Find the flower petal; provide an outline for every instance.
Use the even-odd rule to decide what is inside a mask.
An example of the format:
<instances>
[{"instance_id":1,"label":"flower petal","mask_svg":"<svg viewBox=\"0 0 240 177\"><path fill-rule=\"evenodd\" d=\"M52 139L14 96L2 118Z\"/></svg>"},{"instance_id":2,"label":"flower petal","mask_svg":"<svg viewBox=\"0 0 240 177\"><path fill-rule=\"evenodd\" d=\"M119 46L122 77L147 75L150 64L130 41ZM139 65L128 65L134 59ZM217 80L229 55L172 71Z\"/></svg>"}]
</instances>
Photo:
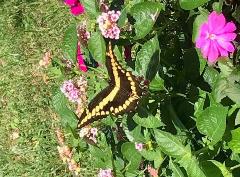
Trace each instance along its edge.
<instances>
[{"instance_id":1,"label":"flower petal","mask_svg":"<svg viewBox=\"0 0 240 177\"><path fill-rule=\"evenodd\" d=\"M85 12L85 10L83 6L83 4L82 6L79 2L76 6L72 6L71 9L71 13L76 16L81 14Z\"/></svg>"},{"instance_id":2,"label":"flower petal","mask_svg":"<svg viewBox=\"0 0 240 177\"><path fill-rule=\"evenodd\" d=\"M216 41L210 41L210 44L208 54L208 60L211 64L212 63L216 62L219 55L219 53L216 43Z\"/></svg>"},{"instance_id":3,"label":"flower petal","mask_svg":"<svg viewBox=\"0 0 240 177\"><path fill-rule=\"evenodd\" d=\"M221 14L217 14L217 12L213 11L209 16L208 18L209 30L210 33L217 34L217 32L223 28L224 28L224 27L226 23L226 21L224 16L221 12Z\"/></svg>"},{"instance_id":4,"label":"flower petal","mask_svg":"<svg viewBox=\"0 0 240 177\"><path fill-rule=\"evenodd\" d=\"M208 52L209 52L210 44L211 41L208 39L207 39L204 44L201 48L201 52L202 52L204 58L207 58Z\"/></svg>"},{"instance_id":5,"label":"flower petal","mask_svg":"<svg viewBox=\"0 0 240 177\"><path fill-rule=\"evenodd\" d=\"M216 39L217 37L217 41L221 40L222 41L232 41L236 38L237 34L235 33L226 33L218 35L217 35Z\"/></svg>"},{"instance_id":6,"label":"flower petal","mask_svg":"<svg viewBox=\"0 0 240 177\"><path fill-rule=\"evenodd\" d=\"M233 52L235 49L235 48L231 42L219 40L217 41L220 46L229 52Z\"/></svg>"},{"instance_id":7,"label":"flower petal","mask_svg":"<svg viewBox=\"0 0 240 177\"><path fill-rule=\"evenodd\" d=\"M236 25L232 22L228 22L223 29L218 32L221 32L217 34L226 33L230 33L236 30Z\"/></svg>"},{"instance_id":8,"label":"flower petal","mask_svg":"<svg viewBox=\"0 0 240 177\"><path fill-rule=\"evenodd\" d=\"M220 53L220 56L227 57L228 55L228 54L227 50L226 50L219 46L218 49Z\"/></svg>"}]
</instances>

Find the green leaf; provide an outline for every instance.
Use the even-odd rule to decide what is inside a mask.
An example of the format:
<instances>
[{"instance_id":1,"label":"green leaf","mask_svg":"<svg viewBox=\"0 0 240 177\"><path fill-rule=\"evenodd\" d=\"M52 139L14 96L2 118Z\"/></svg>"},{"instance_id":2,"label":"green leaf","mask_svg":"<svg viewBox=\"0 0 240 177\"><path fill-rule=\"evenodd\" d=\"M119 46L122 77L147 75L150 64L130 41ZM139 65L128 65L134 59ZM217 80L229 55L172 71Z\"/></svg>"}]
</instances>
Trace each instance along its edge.
<instances>
[{"instance_id":1,"label":"green leaf","mask_svg":"<svg viewBox=\"0 0 240 177\"><path fill-rule=\"evenodd\" d=\"M196 8L208 2L210 0L179 0L180 6L182 9L187 10L191 10Z\"/></svg>"},{"instance_id":2,"label":"green leaf","mask_svg":"<svg viewBox=\"0 0 240 177\"><path fill-rule=\"evenodd\" d=\"M238 104L240 104L240 85L237 83L232 85L232 84L229 83L225 86L227 86L224 91L227 96L233 101Z\"/></svg>"},{"instance_id":3,"label":"green leaf","mask_svg":"<svg viewBox=\"0 0 240 177\"><path fill-rule=\"evenodd\" d=\"M221 59L223 60L219 60L218 63L218 65L221 71L221 74L225 77L229 76L232 72L233 72L234 68L233 64L231 60Z\"/></svg>"},{"instance_id":4,"label":"green leaf","mask_svg":"<svg viewBox=\"0 0 240 177\"><path fill-rule=\"evenodd\" d=\"M89 148L89 150L91 154L94 158L93 162L96 168L112 168L112 158L111 149L108 147L101 148L94 146L90 145Z\"/></svg>"},{"instance_id":5,"label":"green leaf","mask_svg":"<svg viewBox=\"0 0 240 177\"><path fill-rule=\"evenodd\" d=\"M185 169L189 177L206 177L204 173L200 167L196 157L192 156L191 151L189 146L184 146L177 137L167 132L166 132L159 130L154 130L155 137L158 144L162 151L166 154L172 157L176 158L176 159L181 166Z\"/></svg>"},{"instance_id":6,"label":"green leaf","mask_svg":"<svg viewBox=\"0 0 240 177\"><path fill-rule=\"evenodd\" d=\"M237 128L231 131L232 137L232 139L228 144L231 150L235 153L240 153L240 128Z\"/></svg>"},{"instance_id":7,"label":"green leaf","mask_svg":"<svg viewBox=\"0 0 240 177\"><path fill-rule=\"evenodd\" d=\"M141 156L139 152L137 152L136 148L135 150L135 145L133 143L127 142L128 143L124 143L121 147L121 151L123 155L129 162L128 170L134 170L138 168L140 164L141 160Z\"/></svg>"},{"instance_id":8,"label":"green leaf","mask_svg":"<svg viewBox=\"0 0 240 177\"><path fill-rule=\"evenodd\" d=\"M81 0L82 5L83 3L84 8L89 16L93 17L93 18L98 16L100 13L98 10L96 0Z\"/></svg>"},{"instance_id":9,"label":"green leaf","mask_svg":"<svg viewBox=\"0 0 240 177\"><path fill-rule=\"evenodd\" d=\"M146 118L142 118L135 114L133 118L134 122L135 122L139 125L143 127L150 128L155 128L160 127L165 125L161 122L160 115L159 117L151 115L150 115Z\"/></svg>"},{"instance_id":10,"label":"green leaf","mask_svg":"<svg viewBox=\"0 0 240 177\"><path fill-rule=\"evenodd\" d=\"M141 126L137 125L139 126L136 126L132 131L128 131L130 130L126 127L124 127L124 131L129 141L134 142L145 142L145 139L141 131Z\"/></svg>"},{"instance_id":11,"label":"green leaf","mask_svg":"<svg viewBox=\"0 0 240 177\"><path fill-rule=\"evenodd\" d=\"M66 56L66 58L70 60L74 63L76 62L77 43L78 39L77 38L77 33L76 26L77 25L74 24L70 25L66 31L63 42L62 47L62 49L64 53Z\"/></svg>"},{"instance_id":12,"label":"green leaf","mask_svg":"<svg viewBox=\"0 0 240 177\"><path fill-rule=\"evenodd\" d=\"M223 12L222 11L223 1L219 1L221 2L214 2L212 6L213 6L213 10L219 13Z\"/></svg>"},{"instance_id":13,"label":"green leaf","mask_svg":"<svg viewBox=\"0 0 240 177\"><path fill-rule=\"evenodd\" d=\"M125 7L121 12L121 14L118 21L118 26L121 28L124 26L127 20L127 13L128 7Z\"/></svg>"},{"instance_id":14,"label":"green leaf","mask_svg":"<svg viewBox=\"0 0 240 177\"><path fill-rule=\"evenodd\" d=\"M199 15L195 18L195 19L193 23L192 41L195 42L199 34L200 28L200 27L203 23L207 21L208 17L208 14L203 13Z\"/></svg>"},{"instance_id":15,"label":"green leaf","mask_svg":"<svg viewBox=\"0 0 240 177\"><path fill-rule=\"evenodd\" d=\"M160 11L165 8L164 7L163 4L162 4L158 2L154 2L146 1L148 2L144 2L136 4L130 9L130 12L133 17L136 21L134 25L136 35L134 38L135 40L143 38L151 31Z\"/></svg>"},{"instance_id":16,"label":"green leaf","mask_svg":"<svg viewBox=\"0 0 240 177\"><path fill-rule=\"evenodd\" d=\"M206 82L208 82L208 83L212 88L216 82L218 78L219 73L212 67L208 66L205 71L203 76Z\"/></svg>"},{"instance_id":17,"label":"green leaf","mask_svg":"<svg viewBox=\"0 0 240 177\"><path fill-rule=\"evenodd\" d=\"M52 104L53 102L53 106L58 114L59 114L61 118L61 122L63 123L63 126L67 127L69 125L72 129L76 129L77 127L77 117L74 113L74 112L69 109L66 104L67 104L67 102L65 96L59 91L57 91L53 97Z\"/></svg>"},{"instance_id":18,"label":"green leaf","mask_svg":"<svg viewBox=\"0 0 240 177\"><path fill-rule=\"evenodd\" d=\"M96 32L92 33L90 38L88 42L88 46L90 51L93 56L93 57L96 61L100 61L101 63L105 63L106 47L105 42L102 36L99 32Z\"/></svg>"},{"instance_id":19,"label":"green leaf","mask_svg":"<svg viewBox=\"0 0 240 177\"><path fill-rule=\"evenodd\" d=\"M179 166L173 162L172 163L172 159L170 159L169 166L172 171L173 171L172 177L185 177Z\"/></svg>"},{"instance_id":20,"label":"green leaf","mask_svg":"<svg viewBox=\"0 0 240 177\"><path fill-rule=\"evenodd\" d=\"M185 155L191 153L191 150L187 147L184 146L177 137L167 132L166 132L159 130L154 130L156 140L162 151L166 154L170 156L175 158L180 159Z\"/></svg>"},{"instance_id":21,"label":"green leaf","mask_svg":"<svg viewBox=\"0 0 240 177\"><path fill-rule=\"evenodd\" d=\"M156 75L152 81L151 81L149 85L149 89L152 91L159 91L164 89L164 80L162 78L161 79L159 75Z\"/></svg>"},{"instance_id":22,"label":"green leaf","mask_svg":"<svg viewBox=\"0 0 240 177\"><path fill-rule=\"evenodd\" d=\"M152 150L142 149L144 150L140 151L140 154L146 159L150 161L154 161L156 159L161 159L163 162L163 158L160 150L158 147L158 149Z\"/></svg>"},{"instance_id":23,"label":"green leaf","mask_svg":"<svg viewBox=\"0 0 240 177\"><path fill-rule=\"evenodd\" d=\"M196 121L198 130L203 134L207 136L211 141L210 145L213 145L220 141L225 131L226 127L226 118L228 110L228 108L223 106L220 104L216 105L214 105L206 108L203 112L198 115Z\"/></svg>"},{"instance_id":24,"label":"green leaf","mask_svg":"<svg viewBox=\"0 0 240 177\"><path fill-rule=\"evenodd\" d=\"M225 165L215 160L209 160L214 164L221 170L223 177L233 177L232 173L229 171L228 170Z\"/></svg>"},{"instance_id":25,"label":"green leaf","mask_svg":"<svg viewBox=\"0 0 240 177\"><path fill-rule=\"evenodd\" d=\"M150 40L144 44L140 50L137 54L136 59L135 68L138 73L145 76L148 80L152 80L155 76L158 70L160 60L159 55L159 51L160 51L159 47L159 43L156 35L155 37Z\"/></svg>"}]
</instances>

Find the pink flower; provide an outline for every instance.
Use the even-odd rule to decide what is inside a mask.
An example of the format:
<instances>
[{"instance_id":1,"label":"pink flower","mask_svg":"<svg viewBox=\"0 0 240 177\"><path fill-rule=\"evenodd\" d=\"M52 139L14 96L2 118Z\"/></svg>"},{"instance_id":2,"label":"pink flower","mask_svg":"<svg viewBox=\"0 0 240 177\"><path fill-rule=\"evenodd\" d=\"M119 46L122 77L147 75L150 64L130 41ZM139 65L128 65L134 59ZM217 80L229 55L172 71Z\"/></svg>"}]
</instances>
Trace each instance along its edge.
<instances>
[{"instance_id":1,"label":"pink flower","mask_svg":"<svg viewBox=\"0 0 240 177\"><path fill-rule=\"evenodd\" d=\"M135 143L135 149L139 151L142 151L143 149L143 144L141 143Z\"/></svg>"},{"instance_id":2,"label":"pink flower","mask_svg":"<svg viewBox=\"0 0 240 177\"><path fill-rule=\"evenodd\" d=\"M198 37L196 41L196 47L201 49L201 52L204 58L208 58L207 59L210 63L214 63L219 59L217 58L221 56L226 57L228 56L228 52L232 52L236 49L235 48L232 43L232 42L236 37L236 33L233 32L237 29L234 23L232 22L226 22L226 20L223 14L216 14L218 13L214 11L208 16L208 21L202 24L200 28L200 32Z\"/></svg>"},{"instance_id":3,"label":"pink flower","mask_svg":"<svg viewBox=\"0 0 240 177\"><path fill-rule=\"evenodd\" d=\"M63 85L60 88L60 89L68 99L72 102L78 102L79 100L79 95L80 95L79 91L72 82L71 80L67 80L69 81L64 81Z\"/></svg>"},{"instance_id":4,"label":"pink flower","mask_svg":"<svg viewBox=\"0 0 240 177\"><path fill-rule=\"evenodd\" d=\"M76 5L71 7L71 13L76 16L77 16L84 13L85 11L85 10L82 4L81 3L77 3Z\"/></svg>"},{"instance_id":5,"label":"pink flower","mask_svg":"<svg viewBox=\"0 0 240 177\"><path fill-rule=\"evenodd\" d=\"M158 170L155 169L149 165L148 165L147 169L149 173L152 177L158 177Z\"/></svg>"},{"instance_id":6,"label":"pink flower","mask_svg":"<svg viewBox=\"0 0 240 177\"><path fill-rule=\"evenodd\" d=\"M113 177L111 169L104 169L106 170L100 169L100 171L98 175L98 177Z\"/></svg>"},{"instance_id":7,"label":"pink flower","mask_svg":"<svg viewBox=\"0 0 240 177\"><path fill-rule=\"evenodd\" d=\"M83 72L87 72L87 66L85 65L83 56L81 52L80 43L78 43L77 48L77 58L79 69L83 71Z\"/></svg>"},{"instance_id":8,"label":"pink flower","mask_svg":"<svg viewBox=\"0 0 240 177\"><path fill-rule=\"evenodd\" d=\"M103 12L98 18L97 21L99 25L100 31L101 29L102 35L106 38L115 39L119 39L120 31L119 27L117 26L117 22L120 16L120 11L116 11L112 10L113 11L108 11L107 13Z\"/></svg>"},{"instance_id":9,"label":"pink flower","mask_svg":"<svg viewBox=\"0 0 240 177\"><path fill-rule=\"evenodd\" d=\"M71 10L71 13L76 16L77 16L85 12L84 6L78 1L80 0L65 0L65 2L64 0L65 4L69 6Z\"/></svg>"}]
</instances>

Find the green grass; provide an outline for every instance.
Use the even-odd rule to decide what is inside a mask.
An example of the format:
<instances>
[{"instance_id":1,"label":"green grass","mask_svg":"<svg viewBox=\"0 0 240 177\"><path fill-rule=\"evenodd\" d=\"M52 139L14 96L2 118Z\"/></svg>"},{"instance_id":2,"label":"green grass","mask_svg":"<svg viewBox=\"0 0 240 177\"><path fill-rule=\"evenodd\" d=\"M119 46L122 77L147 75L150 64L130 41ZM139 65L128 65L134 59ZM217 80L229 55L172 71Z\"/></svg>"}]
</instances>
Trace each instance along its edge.
<instances>
[{"instance_id":1,"label":"green grass","mask_svg":"<svg viewBox=\"0 0 240 177\"><path fill-rule=\"evenodd\" d=\"M38 62L42 59L44 52L51 50L55 57L59 56L60 46L65 31L70 22L75 19L68 13L68 9L59 1L53 0L46 1L42 0L37 1L31 0L6 0L0 2L0 98L0 176L7 176L11 177L24 176L39 176L43 177L52 176L71 176L66 167L59 158L57 150L57 143L54 131L55 126L59 123L55 120L56 114L52 111L51 100L52 88L57 86L52 80L47 84L43 82L43 76L44 72L38 68ZM19 131L20 137L15 140L11 140L11 136L14 131ZM88 176L83 174L81 176Z\"/></svg>"}]
</instances>

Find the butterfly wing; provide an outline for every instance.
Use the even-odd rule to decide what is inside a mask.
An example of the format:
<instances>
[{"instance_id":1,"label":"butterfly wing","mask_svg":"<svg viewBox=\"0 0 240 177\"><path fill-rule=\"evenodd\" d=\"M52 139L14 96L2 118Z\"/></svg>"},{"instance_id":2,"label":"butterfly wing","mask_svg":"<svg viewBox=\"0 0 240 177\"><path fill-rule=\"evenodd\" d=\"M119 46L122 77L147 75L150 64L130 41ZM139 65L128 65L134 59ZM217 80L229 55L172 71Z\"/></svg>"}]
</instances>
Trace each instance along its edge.
<instances>
[{"instance_id":1,"label":"butterfly wing","mask_svg":"<svg viewBox=\"0 0 240 177\"><path fill-rule=\"evenodd\" d=\"M142 95L142 90L139 82L133 74L129 71L125 70L117 60L115 55L113 53L111 44L109 46L107 54L106 65L110 79L110 84L104 89L92 100L88 106L84 111L81 116L79 121L78 128L81 128L88 124L105 117L111 114L115 115L119 115L127 112L135 110L139 99Z\"/></svg>"}]
</instances>

